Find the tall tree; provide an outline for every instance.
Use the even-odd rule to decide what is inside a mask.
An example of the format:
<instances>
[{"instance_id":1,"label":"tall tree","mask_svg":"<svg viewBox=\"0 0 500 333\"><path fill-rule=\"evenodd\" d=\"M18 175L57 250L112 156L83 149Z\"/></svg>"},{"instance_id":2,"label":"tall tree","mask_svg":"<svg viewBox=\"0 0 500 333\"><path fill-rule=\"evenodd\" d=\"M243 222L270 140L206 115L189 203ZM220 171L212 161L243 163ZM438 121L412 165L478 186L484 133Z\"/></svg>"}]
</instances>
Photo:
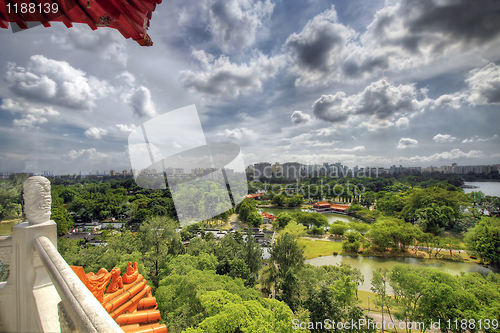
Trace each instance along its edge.
<instances>
[{"instance_id":1,"label":"tall tree","mask_svg":"<svg viewBox=\"0 0 500 333\"><path fill-rule=\"evenodd\" d=\"M257 281L259 272L262 266L262 249L260 245L256 241L253 235L251 228L249 228L247 232L247 236L241 253L244 260L249 270L249 276L245 284L245 285L253 287Z\"/></svg>"},{"instance_id":2,"label":"tall tree","mask_svg":"<svg viewBox=\"0 0 500 333\"><path fill-rule=\"evenodd\" d=\"M271 249L271 262L277 265L279 270L279 274L280 278L284 278L285 274L286 274L290 268L294 271L304 265L304 250L298 246L297 241L292 234L288 233L284 233L277 239Z\"/></svg>"},{"instance_id":3,"label":"tall tree","mask_svg":"<svg viewBox=\"0 0 500 333\"><path fill-rule=\"evenodd\" d=\"M16 189L12 188L13 189L0 189L0 222L6 217L14 214L18 215L20 210L21 206L19 202L19 193Z\"/></svg>"},{"instance_id":4,"label":"tall tree","mask_svg":"<svg viewBox=\"0 0 500 333\"><path fill-rule=\"evenodd\" d=\"M372 292L376 293L376 297L374 301L374 304L382 309L382 323L384 320L384 310L387 309L390 315L391 302L391 298L387 295L387 288L389 281L389 272L387 268L377 268L373 273L372 281L371 282L372 286L371 288ZM391 315L390 317L392 322L394 322Z\"/></svg>"},{"instance_id":5,"label":"tall tree","mask_svg":"<svg viewBox=\"0 0 500 333\"><path fill-rule=\"evenodd\" d=\"M478 224L467 232L465 239L467 245L470 250L479 254L481 258L488 260L496 269L500 268L500 218L492 217L483 217Z\"/></svg>"},{"instance_id":6,"label":"tall tree","mask_svg":"<svg viewBox=\"0 0 500 333\"><path fill-rule=\"evenodd\" d=\"M169 251L169 246L173 246L173 242L180 241L180 236L175 232L176 223L170 218L162 216L148 218L146 222L142 224L139 230L142 243L143 260L146 267L150 269L150 274L153 285L156 287L158 286L160 270L165 263L165 259Z\"/></svg>"}]
</instances>

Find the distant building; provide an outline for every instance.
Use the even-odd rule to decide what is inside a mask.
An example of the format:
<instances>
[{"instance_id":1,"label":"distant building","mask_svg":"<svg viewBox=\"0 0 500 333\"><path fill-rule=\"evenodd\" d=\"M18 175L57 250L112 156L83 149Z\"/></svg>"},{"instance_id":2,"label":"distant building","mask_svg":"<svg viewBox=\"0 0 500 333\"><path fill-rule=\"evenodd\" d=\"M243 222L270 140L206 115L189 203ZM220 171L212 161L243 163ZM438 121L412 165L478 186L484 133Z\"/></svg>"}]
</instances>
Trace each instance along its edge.
<instances>
[{"instance_id":1,"label":"distant building","mask_svg":"<svg viewBox=\"0 0 500 333\"><path fill-rule=\"evenodd\" d=\"M277 217L273 215L266 212L262 212L261 215L263 219L263 224L269 224L273 222L276 218Z\"/></svg>"},{"instance_id":2,"label":"distant building","mask_svg":"<svg viewBox=\"0 0 500 333\"><path fill-rule=\"evenodd\" d=\"M224 168L224 172L225 172L227 178L229 178L233 177L235 173L234 170L235 169L232 169Z\"/></svg>"},{"instance_id":3,"label":"distant building","mask_svg":"<svg viewBox=\"0 0 500 333\"><path fill-rule=\"evenodd\" d=\"M263 163L258 163L254 164L254 178L262 180L267 178L271 178L272 176L272 168L271 164L266 162L261 162Z\"/></svg>"},{"instance_id":4,"label":"distant building","mask_svg":"<svg viewBox=\"0 0 500 333\"><path fill-rule=\"evenodd\" d=\"M300 173L301 167L300 163L292 162L288 162L283 164L283 173L284 177L290 180L296 180L300 179Z\"/></svg>"},{"instance_id":5,"label":"distant building","mask_svg":"<svg viewBox=\"0 0 500 333\"><path fill-rule=\"evenodd\" d=\"M346 212L349 207L350 206L335 204L331 204L327 201L322 201L324 202L318 202L313 204L313 209L315 212L322 213L333 213L346 214Z\"/></svg>"},{"instance_id":6,"label":"distant building","mask_svg":"<svg viewBox=\"0 0 500 333\"><path fill-rule=\"evenodd\" d=\"M272 167L272 172L274 176L278 178L283 177L283 165L278 163L274 163Z\"/></svg>"}]
</instances>

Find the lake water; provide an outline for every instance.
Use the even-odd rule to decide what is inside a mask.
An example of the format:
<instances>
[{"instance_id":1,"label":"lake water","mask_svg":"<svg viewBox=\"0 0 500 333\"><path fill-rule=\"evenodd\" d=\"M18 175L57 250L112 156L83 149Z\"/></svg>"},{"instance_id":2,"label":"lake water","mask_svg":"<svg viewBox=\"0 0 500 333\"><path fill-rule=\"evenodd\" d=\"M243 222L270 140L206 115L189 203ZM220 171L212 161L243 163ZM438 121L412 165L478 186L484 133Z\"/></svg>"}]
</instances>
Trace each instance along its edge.
<instances>
[{"instance_id":1,"label":"lake water","mask_svg":"<svg viewBox=\"0 0 500 333\"><path fill-rule=\"evenodd\" d=\"M11 235L12 233L11 231L13 226L19 223L18 222L17 220L16 220L11 222L5 223L7 222L0 223L0 236L4 236Z\"/></svg>"},{"instance_id":2,"label":"lake water","mask_svg":"<svg viewBox=\"0 0 500 333\"><path fill-rule=\"evenodd\" d=\"M465 188L464 191L465 193L469 193L473 191L480 191L484 193L485 195L494 196L500 197L500 182L466 182L463 184L473 186L477 186L480 188Z\"/></svg>"},{"instance_id":3,"label":"lake water","mask_svg":"<svg viewBox=\"0 0 500 333\"><path fill-rule=\"evenodd\" d=\"M275 216L282 212L286 212L287 213L292 214L301 210L301 208L297 207L295 208L258 208L259 213L260 212L266 212ZM361 221L354 217L347 215L339 214L335 214L331 213L333 214L323 214L328 220L331 223L337 220L340 220L346 222L357 222Z\"/></svg>"},{"instance_id":4,"label":"lake water","mask_svg":"<svg viewBox=\"0 0 500 333\"><path fill-rule=\"evenodd\" d=\"M371 291L371 280L373 276L373 271L379 268L386 268L391 270L394 265L399 264L415 266L432 268L442 272L450 273L455 275L461 272L469 273L470 272L477 272L486 275L490 272L490 269L481 266L475 263L457 262L438 260L430 260L414 258L400 257L393 258L367 257L359 256L355 257L338 255L340 256L328 256L310 259L304 262L315 266L332 265L343 263L349 264L353 267L358 268L364 276L364 282L358 290Z\"/></svg>"}]
</instances>

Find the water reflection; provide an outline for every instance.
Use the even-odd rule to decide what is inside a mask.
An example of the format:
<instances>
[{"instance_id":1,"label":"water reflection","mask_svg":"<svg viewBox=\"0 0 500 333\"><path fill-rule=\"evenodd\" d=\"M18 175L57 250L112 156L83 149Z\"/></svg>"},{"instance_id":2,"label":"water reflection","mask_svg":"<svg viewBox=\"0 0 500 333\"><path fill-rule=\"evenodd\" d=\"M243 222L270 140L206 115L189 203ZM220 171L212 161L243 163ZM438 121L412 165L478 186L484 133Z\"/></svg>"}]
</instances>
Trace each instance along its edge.
<instances>
[{"instance_id":1,"label":"water reflection","mask_svg":"<svg viewBox=\"0 0 500 333\"><path fill-rule=\"evenodd\" d=\"M450 273L455 275L461 272L469 273L470 272L477 272L483 275L487 275L491 270L474 263L456 262L437 260L430 260L414 258L400 257L393 258L371 257L355 256L357 257L345 256L326 256L307 260L305 262L315 266L330 265L336 265L342 263L350 264L351 266L359 269L364 276L365 281L359 288L360 290L371 291L371 280L373 275L373 271L379 268L386 268L391 270L394 265L399 264L416 266L432 268L442 272Z\"/></svg>"}]
</instances>

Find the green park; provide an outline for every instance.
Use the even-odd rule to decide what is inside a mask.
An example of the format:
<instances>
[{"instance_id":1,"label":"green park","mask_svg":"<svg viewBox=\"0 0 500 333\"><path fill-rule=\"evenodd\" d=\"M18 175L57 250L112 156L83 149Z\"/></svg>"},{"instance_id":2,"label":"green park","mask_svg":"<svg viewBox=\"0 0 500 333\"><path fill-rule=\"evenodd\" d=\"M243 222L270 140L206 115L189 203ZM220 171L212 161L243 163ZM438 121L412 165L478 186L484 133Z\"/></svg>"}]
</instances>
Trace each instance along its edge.
<instances>
[{"instance_id":1,"label":"green park","mask_svg":"<svg viewBox=\"0 0 500 333\"><path fill-rule=\"evenodd\" d=\"M295 191L270 191L269 184L248 180L249 191L265 193L259 200L245 199L234 208L208 220L186 226L181 231L170 191L139 188L132 179L110 179L103 181L84 179L52 179L52 218L58 225L58 250L69 265L82 266L86 272L97 272L100 268L125 270L129 261L138 261L140 273L146 277L154 292L162 318L169 332L294 332L291 321L323 323L326 319L344 323L377 317L392 323L418 321L429 327L431 321L496 319L496 328L492 320L485 332L497 332L500 313L500 219L494 214L499 211L500 199L477 191L465 194L460 179L438 175L400 175L388 178L303 179ZM16 224L21 218L21 187L23 176L0 181L0 218L3 226ZM107 228L94 233L100 246L75 238L76 225L93 220L123 222L121 229ZM347 215L322 214L311 211L311 203L321 200L349 205ZM266 228L274 241L271 247L264 248L253 238L254 228ZM216 227L228 231L225 236L217 238L203 229ZM273 223L263 224L263 211L276 213ZM5 281L9 273L8 266L1 265L0 278ZM300 331L320 332L329 330L318 326ZM377 328L363 327L356 332L376 332ZM336 196L340 186L349 189ZM391 331L416 332L406 328ZM263 248L269 255L263 257Z\"/></svg>"}]
</instances>

